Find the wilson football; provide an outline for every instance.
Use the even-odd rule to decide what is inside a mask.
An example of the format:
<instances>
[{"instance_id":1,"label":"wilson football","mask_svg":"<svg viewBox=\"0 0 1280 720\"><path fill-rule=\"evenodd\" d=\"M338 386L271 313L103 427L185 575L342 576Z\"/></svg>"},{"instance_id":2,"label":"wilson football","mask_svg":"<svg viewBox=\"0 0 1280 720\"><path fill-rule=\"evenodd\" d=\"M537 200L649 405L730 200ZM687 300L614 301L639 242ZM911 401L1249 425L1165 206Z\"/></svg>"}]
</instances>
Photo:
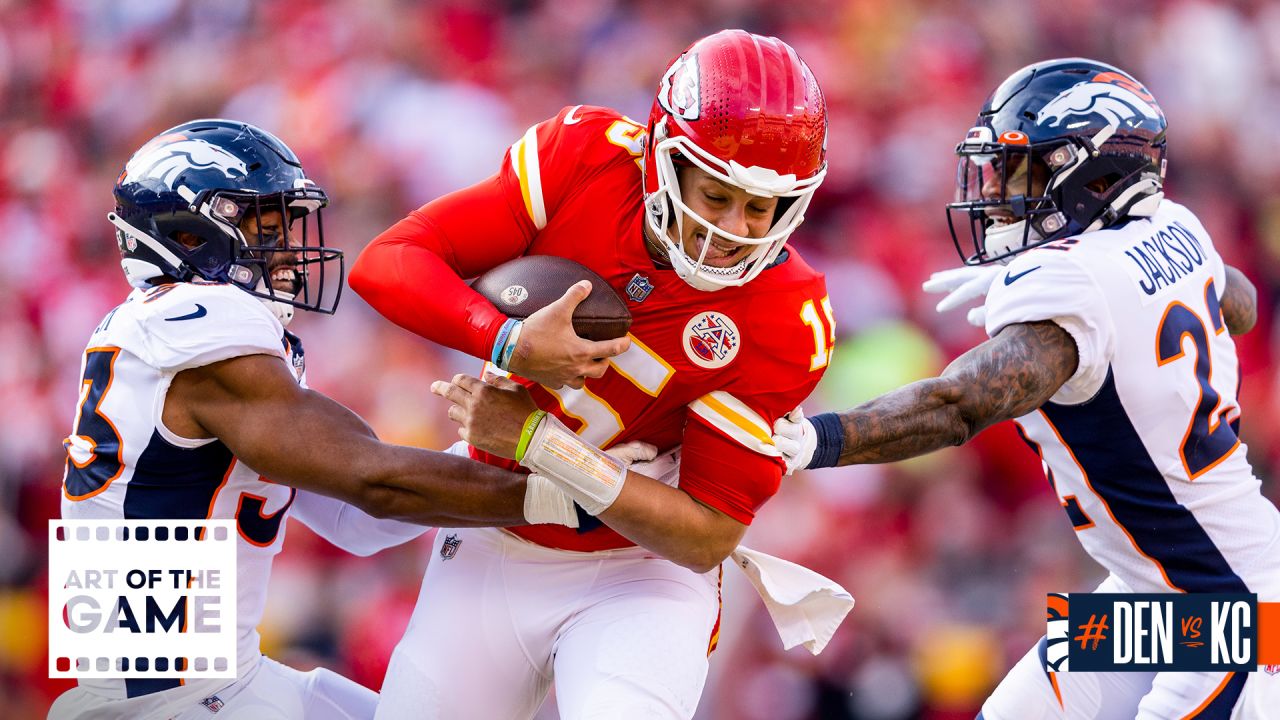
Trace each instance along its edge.
<instances>
[{"instance_id":1,"label":"wilson football","mask_svg":"<svg viewBox=\"0 0 1280 720\"><path fill-rule=\"evenodd\" d=\"M524 319L557 300L575 283L584 279L592 282L591 292L577 307L573 315L573 328L580 337L592 340L614 339L626 335L632 322L631 314L626 304L603 278L588 268L574 261L557 256L533 255L520 257L493 268L476 279L470 287L510 317Z\"/></svg>"}]
</instances>

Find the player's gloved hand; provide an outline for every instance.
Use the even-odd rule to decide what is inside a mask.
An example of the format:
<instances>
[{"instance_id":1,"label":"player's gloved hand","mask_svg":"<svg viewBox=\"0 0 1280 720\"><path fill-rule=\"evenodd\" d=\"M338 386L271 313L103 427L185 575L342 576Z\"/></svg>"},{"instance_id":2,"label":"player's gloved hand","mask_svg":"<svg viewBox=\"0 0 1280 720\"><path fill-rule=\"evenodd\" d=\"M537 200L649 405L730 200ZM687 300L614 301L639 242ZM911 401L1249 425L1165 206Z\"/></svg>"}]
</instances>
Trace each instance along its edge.
<instances>
[{"instance_id":1,"label":"player's gloved hand","mask_svg":"<svg viewBox=\"0 0 1280 720\"><path fill-rule=\"evenodd\" d=\"M798 407L775 422L773 440L775 447L779 450L786 465L786 475L791 475L796 469L805 469L812 458L817 445L817 434L812 424L803 414L802 408Z\"/></svg>"},{"instance_id":2,"label":"player's gloved hand","mask_svg":"<svg viewBox=\"0 0 1280 720\"><path fill-rule=\"evenodd\" d=\"M657 458L658 450L656 446L639 441L632 441L609 447L608 453L629 468L637 463L645 464Z\"/></svg>"},{"instance_id":3,"label":"player's gloved hand","mask_svg":"<svg viewBox=\"0 0 1280 720\"><path fill-rule=\"evenodd\" d=\"M949 293L936 305L936 312L943 313L958 308L986 295L997 275L1004 269L1001 265L968 266L936 272L922 284L923 290L930 293ZM968 311L966 318L970 324L980 327L985 327L985 306L981 305Z\"/></svg>"},{"instance_id":4,"label":"player's gloved hand","mask_svg":"<svg viewBox=\"0 0 1280 720\"><path fill-rule=\"evenodd\" d=\"M511 372L554 389L562 387L582 388L587 378L600 378L608 368L608 359L626 351L630 344L628 337L605 341L593 341L580 338L572 328L572 316L575 308L590 294L591 282L583 280L569 288L560 299L533 313L522 323L514 350L506 366Z\"/></svg>"},{"instance_id":5,"label":"player's gloved hand","mask_svg":"<svg viewBox=\"0 0 1280 720\"><path fill-rule=\"evenodd\" d=\"M514 458L525 421L537 408L526 387L506 377L493 375L484 381L469 375L458 374L450 381L434 381L430 391L454 403L448 410L448 417L459 425L459 437L476 448L506 458Z\"/></svg>"}]
</instances>

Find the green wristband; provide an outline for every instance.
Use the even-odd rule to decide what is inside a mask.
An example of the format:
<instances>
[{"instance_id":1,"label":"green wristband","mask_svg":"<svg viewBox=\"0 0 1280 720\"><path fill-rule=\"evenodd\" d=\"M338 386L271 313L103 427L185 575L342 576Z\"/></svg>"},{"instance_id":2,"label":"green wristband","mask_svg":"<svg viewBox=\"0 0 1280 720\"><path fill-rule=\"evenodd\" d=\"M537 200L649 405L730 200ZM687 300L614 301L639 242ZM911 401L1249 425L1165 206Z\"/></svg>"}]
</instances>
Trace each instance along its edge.
<instances>
[{"instance_id":1,"label":"green wristband","mask_svg":"<svg viewBox=\"0 0 1280 720\"><path fill-rule=\"evenodd\" d=\"M534 433L544 417L547 415L546 411L540 410L536 410L529 415L524 424L519 441L516 448L515 455L516 462L522 462L525 453Z\"/></svg>"}]
</instances>

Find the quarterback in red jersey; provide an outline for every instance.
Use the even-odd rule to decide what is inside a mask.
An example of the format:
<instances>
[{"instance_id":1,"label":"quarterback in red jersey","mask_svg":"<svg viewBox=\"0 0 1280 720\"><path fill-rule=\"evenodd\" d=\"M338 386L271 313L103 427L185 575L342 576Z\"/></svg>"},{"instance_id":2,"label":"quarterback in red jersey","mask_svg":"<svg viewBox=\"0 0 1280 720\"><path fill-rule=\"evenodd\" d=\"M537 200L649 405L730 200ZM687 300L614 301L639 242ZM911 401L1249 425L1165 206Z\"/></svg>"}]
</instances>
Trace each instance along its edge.
<instances>
[{"instance_id":1,"label":"quarterback in red jersey","mask_svg":"<svg viewBox=\"0 0 1280 720\"><path fill-rule=\"evenodd\" d=\"M776 492L784 467L771 441L771 424L810 393L828 363L834 328L823 279L786 245L825 172L826 105L811 71L783 41L733 30L700 39L674 60L663 76L647 127L604 107L574 106L531 128L511 147L499 172L486 181L430 202L379 236L362 254L352 271L350 285L386 317L424 337L489 360L525 386L536 404L582 445L606 449L637 440L666 452L682 446L677 488L622 469L608 497L539 471L608 527L538 525L493 532L440 531L441 562L432 563L413 621L389 668L378 717L531 717L555 675L562 717L690 717L696 707L718 623L718 569L764 502ZM581 286L523 322L507 318L462 281L515 257L540 254L568 257L591 268L627 299L634 319L628 338L594 343L573 335L568 315L587 290ZM515 442L484 446L512 458ZM495 464L515 464L472 448L473 455ZM483 384L463 378L446 392Z\"/></svg>"}]
</instances>

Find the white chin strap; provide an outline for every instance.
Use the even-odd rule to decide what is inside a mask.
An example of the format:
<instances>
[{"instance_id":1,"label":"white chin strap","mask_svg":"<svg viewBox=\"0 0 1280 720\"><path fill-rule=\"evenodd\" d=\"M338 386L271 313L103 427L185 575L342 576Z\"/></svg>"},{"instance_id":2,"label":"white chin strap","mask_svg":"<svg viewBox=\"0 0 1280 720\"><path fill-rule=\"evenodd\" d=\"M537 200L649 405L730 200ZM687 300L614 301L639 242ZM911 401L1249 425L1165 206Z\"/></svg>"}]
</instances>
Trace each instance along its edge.
<instances>
[{"instance_id":1,"label":"white chin strap","mask_svg":"<svg viewBox=\"0 0 1280 720\"><path fill-rule=\"evenodd\" d=\"M259 298L268 308L284 327L288 326L294 316L296 307L288 303L266 298ZM260 279L255 291L267 294L273 293L276 297L291 301L296 295L268 287L266 278Z\"/></svg>"},{"instance_id":2,"label":"white chin strap","mask_svg":"<svg viewBox=\"0 0 1280 720\"><path fill-rule=\"evenodd\" d=\"M984 254L988 257L1001 255L1040 241L1042 237L1033 227L1029 229L1029 233L1024 237L1027 221L1022 220L1012 223L986 228L984 236ZM1013 256L999 260L1000 264L1008 264Z\"/></svg>"}]
</instances>

